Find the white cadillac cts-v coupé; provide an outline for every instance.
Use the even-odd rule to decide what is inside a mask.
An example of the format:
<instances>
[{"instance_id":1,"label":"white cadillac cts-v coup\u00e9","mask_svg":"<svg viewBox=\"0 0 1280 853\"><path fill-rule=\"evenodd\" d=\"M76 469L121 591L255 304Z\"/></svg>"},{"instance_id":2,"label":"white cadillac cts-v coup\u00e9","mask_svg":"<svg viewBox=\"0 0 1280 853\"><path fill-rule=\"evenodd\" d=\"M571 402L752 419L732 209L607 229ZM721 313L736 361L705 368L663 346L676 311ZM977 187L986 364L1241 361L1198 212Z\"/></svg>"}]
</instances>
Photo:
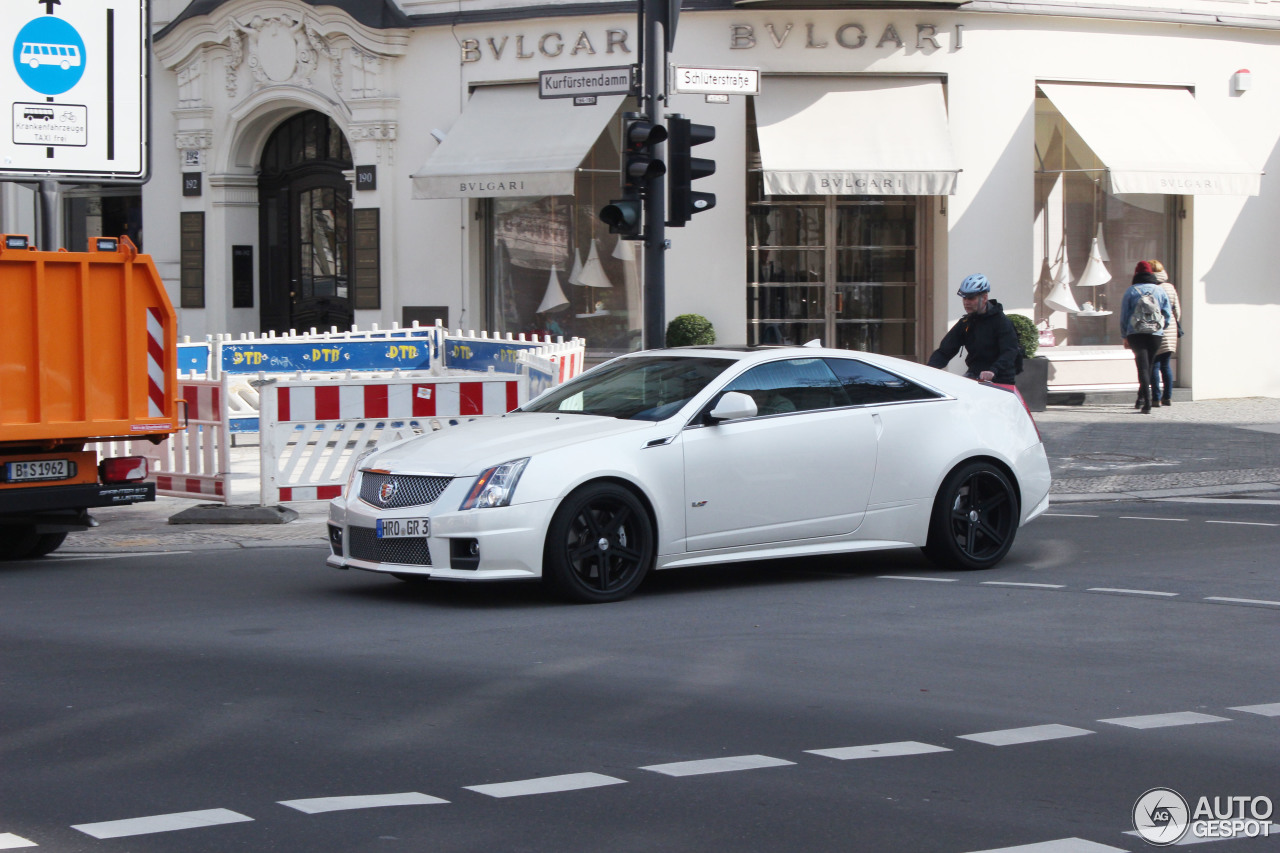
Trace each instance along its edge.
<instances>
[{"instance_id":1,"label":"white cadillac cts-v coup\u00e9","mask_svg":"<svg viewBox=\"0 0 1280 853\"><path fill-rule=\"evenodd\" d=\"M476 420L383 447L360 459L344 494L329 505L330 566L384 572L402 579L496 580L540 577L564 598L590 602L618 601L635 591L650 569L918 546L940 565L961 569L991 568L1007 554L1019 527L1047 509L1051 472L1034 422L1014 393L892 357L815 347L707 348L642 351L609 361L500 418Z\"/></svg>"}]
</instances>

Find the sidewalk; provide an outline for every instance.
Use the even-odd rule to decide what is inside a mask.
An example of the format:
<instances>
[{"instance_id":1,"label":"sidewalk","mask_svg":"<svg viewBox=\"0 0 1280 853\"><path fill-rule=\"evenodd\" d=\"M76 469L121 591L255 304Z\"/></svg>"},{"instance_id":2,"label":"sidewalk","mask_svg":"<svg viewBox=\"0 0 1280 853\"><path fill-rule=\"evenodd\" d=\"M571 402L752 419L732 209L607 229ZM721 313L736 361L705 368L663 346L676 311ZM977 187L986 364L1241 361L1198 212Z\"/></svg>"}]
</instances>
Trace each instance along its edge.
<instances>
[{"instance_id":1,"label":"sidewalk","mask_svg":"<svg viewBox=\"0 0 1280 853\"><path fill-rule=\"evenodd\" d=\"M1178 403L1143 416L1127 405L1055 406L1035 416L1049 456L1054 480L1051 495L1054 502L1189 495L1248 494L1280 490L1280 398L1250 398ZM169 518L201 501L162 497L154 503L93 511L101 526L93 530L70 535L58 553L96 553L105 550L153 551L289 547L327 548L326 525L327 501L288 503L300 516L287 524L169 524ZM233 500L236 504L257 502L256 445L235 448Z\"/></svg>"}]
</instances>

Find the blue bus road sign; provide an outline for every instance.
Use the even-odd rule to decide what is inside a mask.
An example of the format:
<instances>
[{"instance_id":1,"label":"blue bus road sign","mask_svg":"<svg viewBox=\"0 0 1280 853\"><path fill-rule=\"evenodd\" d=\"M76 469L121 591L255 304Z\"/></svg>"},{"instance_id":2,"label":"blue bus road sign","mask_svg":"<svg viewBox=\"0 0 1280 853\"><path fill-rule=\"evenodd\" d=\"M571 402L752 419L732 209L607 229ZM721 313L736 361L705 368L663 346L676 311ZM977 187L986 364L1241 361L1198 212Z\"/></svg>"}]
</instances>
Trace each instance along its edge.
<instances>
[{"instance_id":1,"label":"blue bus road sign","mask_svg":"<svg viewBox=\"0 0 1280 853\"><path fill-rule=\"evenodd\" d=\"M9 103L10 132L0 132L0 179L109 180L146 180L148 167L147 136L148 91L147 0L4 0L5 13L0 22L0 53L0 101Z\"/></svg>"}]
</instances>

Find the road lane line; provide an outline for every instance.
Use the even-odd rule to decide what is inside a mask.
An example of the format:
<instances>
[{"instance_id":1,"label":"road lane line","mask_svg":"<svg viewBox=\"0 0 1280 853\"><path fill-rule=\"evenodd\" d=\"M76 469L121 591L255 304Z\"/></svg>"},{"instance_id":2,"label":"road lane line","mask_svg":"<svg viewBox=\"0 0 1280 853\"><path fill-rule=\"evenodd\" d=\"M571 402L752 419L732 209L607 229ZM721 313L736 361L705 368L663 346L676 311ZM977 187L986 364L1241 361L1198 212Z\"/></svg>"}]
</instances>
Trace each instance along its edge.
<instances>
[{"instance_id":1,"label":"road lane line","mask_svg":"<svg viewBox=\"0 0 1280 853\"><path fill-rule=\"evenodd\" d=\"M36 843L11 833L0 833L0 850L6 850L36 847Z\"/></svg>"},{"instance_id":2,"label":"road lane line","mask_svg":"<svg viewBox=\"0 0 1280 853\"><path fill-rule=\"evenodd\" d=\"M466 789L492 797L501 798L572 791L619 784L625 784L626 780L595 773L577 773L508 782L471 786L465 786Z\"/></svg>"},{"instance_id":3,"label":"road lane line","mask_svg":"<svg viewBox=\"0 0 1280 853\"><path fill-rule=\"evenodd\" d=\"M1097 722L1139 729L1157 728L1216 722L1232 721L1228 718L1194 712L1175 712L1163 714L1149 715L1102 719Z\"/></svg>"},{"instance_id":4,"label":"road lane line","mask_svg":"<svg viewBox=\"0 0 1280 853\"><path fill-rule=\"evenodd\" d=\"M1007 746L1094 734L1091 730L1058 724L1047 724L1034 726L985 732L958 736L959 738L995 746Z\"/></svg>"},{"instance_id":5,"label":"road lane line","mask_svg":"<svg viewBox=\"0 0 1280 853\"><path fill-rule=\"evenodd\" d=\"M1184 518L1150 517L1138 517L1120 516L1119 519L1124 520L1137 520L1164 521L1185 522L1188 520Z\"/></svg>"},{"instance_id":6,"label":"road lane line","mask_svg":"<svg viewBox=\"0 0 1280 853\"><path fill-rule=\"evenodd\" d=\"M1271 717L1280 716L1280 703L1271 703L1269 704L1264 704L1245 706L1238 706L1229 708L1229 710L1241 711L1248 713Z\"/></svg>"},{"instance_id":7,"label":"road lane line","mask_svg":"<svg viewBox=\"0 0 1280 853\"><path fill-rule=\"evenodd\" d=\"M1241 598L1219 597L1206 597L1205 601L1212 601L1228 603L1257 605L1274 606L1280 606L1280 601L1245 599Z\"/></svg>"},{"instance_id":8,"label":"road lane line","mask_svg":"<svg viewBox=\"0 0 1280 853\"><path fill-rule=\"evenodd\" d=\"M1099 518L1100 516L1092 514L1081 514L1059 513L1044 512L1041 517L1060 517L1083 518Z\"/></svg>"},{"instance_id":9,"label":"road lane line","mask_svg":"<svg viewBox=\"0 0 1280 853\"><path fill-rule=\"evenodd\" d=\"M757 754L722 758L690 761L648 766L639 768L645 770L670 776L678 777L747 770L790 765L796 762Z\"/></svg>"},{"instance_id":10,"label":"road lane line","mask_svg":"<svg viewBox=\"0 0 1280 853\"><path fill-rule=\"evenodd\" d=\"M952 751L948 748L912 741L823 749L805 750L809 753L839 760L848 760L887 757L896 757Z\"/></svg>"},{"instance_id":11,"label":"road lane line","mask_svg":"<svg viewBox=\"0 0 1280 853\"><path fill-rule=\"evenodd\" d=\"M1065 585L1042 583L1018 582L994 581L983 581L980 585L987 585L1015 587L1055 589L1064 589Z\"/></svg>"},{"instance_id":12,"label":"road lane line","mask_svg":"<svg viewBox=\"0 0 1280 853\"><path fill-rule=\"evenodd\" d=\"M1158 591L1117 588L1116 588L1090 588L1086 591L1121 594L1143 595L1167 597L1178 597L1178 593Z\"/></svg>"},{"instance_id":13,"label":"road lane line","mask_svg":"<svg viewBox=\"0 0 1280 853\"><path fill-rule=\"evenodd\" d=\"M1074 837L1025 845L978 851L973 853L1128 853L1123 849L1101 844Z\"/></svg>"},{"instance_id":14,"label":"road lane line","mask_svg":"<svg viewBox=\"0 0 1280 853\"><path fill-rule=\"evenodd\" d=\"M309 814L315 814L334 811L363 809L396 806L445 804L450 801L416 792L406 792L394 794L349 796L316 798L283 801L278 801L278 804Z\"/></svg>"},{"instance_id":15,"label":"road lane line","mask_svg":"<svg viewBox=\"0 0 1280 853\"><path fill-rule=\"evenodd\" d=\"M940 582L946 583L957 582L958 579L954 578L922 577L918 576L878 576L878 579L887 579L913 581Z\"/></svg>"},{"instance_id":16,"label":"road lane line","mask_svg":"<svg viewBox=\"0 0 1280 853\"><path fill-rule=\"evenodd\" d=\"M252 821L250 817L225 809L211 809L86 824L74 825L71 828L99 839L115 838Z\"/></svg>"},{"instance_id":17,"label":"road lane line","mask_svg":"<svg viewBox=\"0 0 1280 853\"><path fill-rule=\"evenodd\" d=\"M1280 526L1280 524L1276 523L1253 522L1245 521L1213 520L1206 520L1205 523L1234 525L1253 526L1275 527Z\"/></svg>"}]
</instances>

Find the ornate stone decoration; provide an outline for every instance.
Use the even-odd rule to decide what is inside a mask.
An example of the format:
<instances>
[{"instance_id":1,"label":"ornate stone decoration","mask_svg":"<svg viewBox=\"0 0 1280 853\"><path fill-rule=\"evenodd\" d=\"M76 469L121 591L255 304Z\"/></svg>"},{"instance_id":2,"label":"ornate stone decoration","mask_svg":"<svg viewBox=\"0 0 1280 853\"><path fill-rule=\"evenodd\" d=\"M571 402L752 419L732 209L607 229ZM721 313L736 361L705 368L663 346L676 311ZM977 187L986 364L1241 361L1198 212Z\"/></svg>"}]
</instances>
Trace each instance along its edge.
<instances>
[{"instance_id":1,"label":"ornate stone decoration","mask_svg":"<svg viewBox=\"0 0 1280 853\"><path fill-rule=\"evenodd\" d=\"M322 57L329 59L331 76L336 93L341 91L342 79L341 52L333 48L307 17L284 13L267 17L256 15L245 24L231 17L229 44L231 59L227 66L227 94L233 98L237 95L237 70L246 65L258 87L287 84L311 87Z\"/></svg>"}]
</instances>

